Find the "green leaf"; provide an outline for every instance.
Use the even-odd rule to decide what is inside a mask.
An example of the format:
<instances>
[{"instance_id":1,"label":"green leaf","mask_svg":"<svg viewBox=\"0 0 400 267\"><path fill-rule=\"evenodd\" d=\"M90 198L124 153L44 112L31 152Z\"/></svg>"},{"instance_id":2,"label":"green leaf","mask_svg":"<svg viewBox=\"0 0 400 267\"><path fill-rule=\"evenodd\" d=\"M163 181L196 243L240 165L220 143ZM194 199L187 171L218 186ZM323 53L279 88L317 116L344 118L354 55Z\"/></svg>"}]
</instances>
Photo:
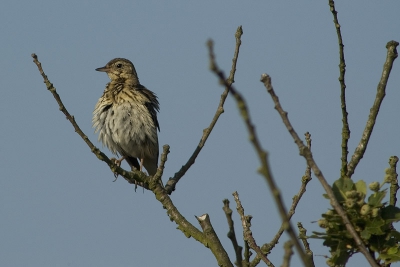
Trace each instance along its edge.
<instances>
[{"instance_id":1,"label":"green leaf","mask_svg":"<svg viewBox=\"0 0 400 267\"><path fill-rule=\"evenodd\" d=\"M352 190L353 190L354 186L354 184L352 180L348 178L341 178L337 180L336 180L333 185L332 188L333 191L335 196L339 202L344 202L346 199L345 192Z\"/></svg>"},{"instance_id":2,"label":"green leaf","mask_svg":"<svg viewBox=\"0 0 400 267\"><path fill-rule=\"evenodd\" d=\"M371 233L366 229L364 229L361 233L361 238L366 241L367 240L369 240L371 236Z\"/></svg>"},{"instance_id":3,"label":"green leaf","mask_svg":"<svg viewBox=\"0 0 400 267\"><path fill-rule=\"evenodd\" d=\"M360 192L364 194L365 197L367 193L367 187L365 181L361 180L360 180L356 182L355 185L356 191Z\"/></svg>"},{"instance_id":4,"label":"green leaf","mask_svg":"<svg viewBox=\"0 0 400 267\"><path fill-rule=\"evenodd\" d=\"M386 235L372 235L368 241L370 250L380 253L386 249L387 249L388 245L387 247Z\"/></svg>"},{"instance_id":5,"label":"green leaf","mask_svg":"<svg viewBox=\"0 0 400 267\"><path fill-rule=\"evenodd\" d=\"M379 259L380 259L384 260L386 264L392 263L400 261L400 251L398 247L399 246L395 246L390 248L387 250L387 253L383 253L379 254Z\"/></svg>"},{"instance_id":6,"label":"green leaf","mask_svg":"<svg viewBox=\"0 0 400 267\"><path fill-rule=\"evenodd\" d=\"M381 209L381 215L383 219L384 219L386 223L390 223L400 221L400 208L394 206L390 206L390 205Z\"/></svg>"},{"instance_id":7,"label":"green leaf","mask_svg":"<svg viewBox=\"0 0 400 267\"><path fill-rule=\"evenodd\" d=\"M339 243L336 248L333 248L331 249L331 253L332 257L330 258L331 260L335 265L336 266L345 266L349 258L352 254L352 252L353 250L349 248L345 242L339 242Z\"/></svg>"},{"instance_id":8,"label":"green leaf","mask_svg":"<svg viewBox=\"0 0 400 267\"><path fill-rule=\"evenodd\" d=\"M311 235L306 238L320 239L324 239L327 237L317 235L313 234L315 235Z\"/></svg>"},{"instance_id":9,"label":"green leaf","mask_svg":"<svg viewBox=\"0 0 400 267\"><path fill-rule=\"evenodd\" d=\"M368 220L364 231L368 231L370 234L375 235L381 235L386 234L382 231L381 227L385 225L385 221L381 218L374 218L373 220L369 221Z\"/></svg>"},{"instance_id":10,"label":"green leaf","mask_svg":"<svg viewBox=\"0 0 400 267\"><path fill-rule=\"evenodd\" d=\"M399 252L399 248L397 247L392 247L388 249L387 254L392 255L397 254Z\"/></svg>"},{"instance_id":11,"label":"green leaf","mask_svg":"<svg viewBox=\"0 0 400 267\"><path fill-rule=\"evenodd\" d=\"M382 191L379 191L371 195L368 199L368 204L373 207L381 207L382 205L382 201L386 195L387 191L386 189Z\"/></svg>"},{"instance_id":12,"label":"green leaf","mask_svg":"<svg viewBox=\"0 0 400 267\"><path fill-rule=\"evenodd\" d=\"M336 239L332 238L328 236L327 236L324 241L323 244L324 246L329 247L332 249L334 249L337 245L338 247L339 241Z\"/></svg>"}]
</instances>

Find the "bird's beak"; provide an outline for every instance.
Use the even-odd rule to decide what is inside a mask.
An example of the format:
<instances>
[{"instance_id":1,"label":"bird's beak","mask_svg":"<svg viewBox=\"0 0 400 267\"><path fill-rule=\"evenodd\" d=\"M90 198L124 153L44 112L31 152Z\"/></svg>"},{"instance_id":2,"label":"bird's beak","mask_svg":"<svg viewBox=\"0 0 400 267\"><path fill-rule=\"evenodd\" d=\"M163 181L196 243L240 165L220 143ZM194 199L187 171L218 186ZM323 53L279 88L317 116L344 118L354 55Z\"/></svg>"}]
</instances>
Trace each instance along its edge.
<instances>
[{"instance_id":1,"label":"bird's beak","mask_svg":"<svg viewBox=\"0 0 400 267\"><path fill-rule=\"evenodd\" d=\"M109 67L108 69L105 65L104 67L97 68L94 70L98 71L103 72L108 72L109 71Z\"/></svg>"}]
</instances>

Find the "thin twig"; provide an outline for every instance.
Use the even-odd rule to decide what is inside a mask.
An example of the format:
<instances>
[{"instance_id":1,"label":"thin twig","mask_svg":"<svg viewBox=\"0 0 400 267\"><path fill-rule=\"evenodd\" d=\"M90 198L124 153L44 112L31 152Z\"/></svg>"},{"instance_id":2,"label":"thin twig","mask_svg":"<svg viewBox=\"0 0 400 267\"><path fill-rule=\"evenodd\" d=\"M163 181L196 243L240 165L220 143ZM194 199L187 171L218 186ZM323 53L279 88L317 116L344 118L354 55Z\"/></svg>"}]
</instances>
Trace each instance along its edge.
<instances>
[{"instance_id":1,"label":"thin twig","mask_svg":"<svg viewBox=\"0 0 400 267\"><path fill-rule=\"evenodd\" d=\"M290 266L290 262L291 258L294 253L293 252L293 244L292 240L289 240L284 243L284 251L283 262L281 266L282 267L288 267Z\"/></svg>"},{"instance_id":2,"label":"thin twig","mask_svg":"<svg viewBox=\"0 0 400 267\"><path fill-rule=\"evenodd\" d=\"M261 82L263 82L275 105L275 108L278 112L281 117L284 124L297 145L299 149L300 154L304 157L325 190L330 200L332 206L342 218L347 230L351 235L355 241L359 249L364 255L367 259L371 266L378 267L378 266L369 253L365 245L357 233L354 228L342 207L335 197L331 187L326 180L324 176L314 160L311 152L303 143L292 126L288 118L287 112L283 110L278 98L273 89L270 76L266 74L262 74L261 78Z\"/></svg>"},{"instance_id":3,"label":"thin twig","mask_svg":"<svg viewBox=\"0 0 400 267\"><path fill-rule=\"evenodd\" d=\"M290 221L295 212L295 210L300 200L306 191L306 187L309 181L311 181L311 169L308 163L304 175L301 179L302 183L300 188L298 194L293 197L293 201L290 209L288 213L288 217ZM266 244L264 244L261 248L262 252L266 254L270 253L271 250L275 247L279 240L285 229L283 225L282 224L280 228L270 243ZM307 146L311 151L311 135L308 131L305 134L306 144L307 142ZM261 258L257 255L252 261L250 266L255 266L260 262ZM305 252L307 253L307 249L306 248Z\"/></svg>"},{"instance_id":4,"label":"thin twig","mask_svg":"<svg viewBox=\"0 0 400 267\"><path fill-rule=\"evenodd\" d=\"M396 206L397 200L397 192L399 188L397 170L396 170L399 159L397 156L391 156L389 160L389 163L390 167L388 175L390 176L390 185L391 183L390 190L390 199L389 204L393 206Z\"/></svg>"},{"instance_id":5,"label":"thin twig","mask_svg":"<svg viewBox=\"0 0 400 267\"><path fill-rule=\"evenodd\" d=\"M249 114L246 102L239 92L231 85L226 82L225 75L218 67L215 60L215 56L213 50L213 44L211 40L207 43L209 48L210 66L211 70L216 74L219 79L220 84L230 88L229 90L236 101L239 110L247 128L250 140L258 155L261 165L259 173L263 175L267 182L277 205L285 229L293 241L296 248L303 262L306 266L310 266L308 263L310 262L305 253L298 240L293 227L290 222L287 216L287 211L284 205L281 194L272 176L269 165L267 152L262 148L258 138Z\"/></svg>"},{"instance_id":6,"label":"thin twig","mask_svg":"<svg viewBox=\"0 0 400 267\"><path fill-rule=\"evenodd\" d=\"M387 55L386 60L383 67L383 70L380 81L377 87L377 92L375 100L370 110L370 113L364 130L360 141L348 165L347 177L351 177L355 170L355 169L362 158L366 150L370 137L373 130L380 107L384 97L386 93L386 88L388 80L394 61L398 55L396 47L400 44L395 41L389 41L386 46L387 50Z\"/></svg>"},{"instance_id":7,"label":"thin twig","mask_svg":"<svg viewBox=\"0 0 400 267\"><path fill-rule=\"evenodd\" d=\"M242 267L242 247L238 245L238 243L236 237L234 226L234 222L232 218L232 211L229 206L230 203L228 199L224 199L223 202L224 203L223 210L226 216L228 224L229 230L228 234L227 235L228 237L231 241L235 252L236 258L236 260L235 265L238 267Z\"/></svg>"},{"instance_id":8,"label":"thin twig","mask_svg":"<svg viewBox=\"0 0 400 267\"><path fill-rule=\"evenodd\" d=\"M245 267L249 266L250 260L251 255L252 257L252 252L250 250L249 244L244 239L244 262L243 267Z\"/></svg>"},{"instance_id":9,"label":"thin twig","mask_svg":"<svg viewBox=\"0 0 400 267\"><path fill-rule=\"evenodd\" d=\"M341 89L341 97L342 121L343 125L342 130L342 141L341 145L342 149L341 164L341 175L340 177L344 178L347 174L347 167L348 161L347 163L348 149L348 141L350 137L350 132L348 120L348 115L346 105L346 93L345 95L346 90L345 77L346 67L344 53L344 46L341 33L340 25L338 21L337 12L335 9L335 5L333 0L329 0L330 11L332 12L334 18L334 22L337 34L339 46L339 57L340 61L339 66L339 70L340 74L338 79L340 83Z\"/></svg>"},{"instance_id":10,"label":"thin twig","mask_svg":"<svg viewBox=\"0 0 400 267\"><path fill-rule=\"evenodd\" d=\"M158 166L156 174L150 179L150 183L162 183L161 177L162 177L164 169L165 169L165 164L167 160L167 155L169 154L170 150L170 146L168 145L164 145L163 148L163 153L162 153L160 158L161 158L159 166ZM150 189L152 186L153 185L150 185Z\"/></svg>"},{"instance_id":11,"label":"thin twig","mask_svg":"<svg viewBox=\"0 0 400 267\"><path fill-rule=\"evenodd\" d=\"M307 234L307 231L303 226L301 222L298 222L297 224L299 231L299 239L302 240L306 252L308 256L309 255L312 260L313 260L313 253L308 242L306 232Z\"/></svg>"},{"instance_id":12,"label":"thin twig","mask_svg":"<svg viewBox=\"0 0 400 267\"><path fill-rule=\"evenodd\" d=\"M302 180L306 180L308 184L308 181L311 181L311 168L309 164L307 164L306 171L305 170L305 175ZM308 132L305 133L305 138L307 145L308 148L311 152L312 143L311 134Z\"/></svg>"},{"instance_id":13,"label":"thin twig","mask_svg":"<svg viewBox=\"0 0 400 267\"><path fill-rule=\"evenodd\" d=\"M301 186L298 193L293 197L293 201L287 216L288 216L289 221L291 219L294 214L298 204L301 198L304 194L306 191L306 187L309 181L311 181L311 169L308 163L305 171L305 175L302 177L301 182L302 180ZM273 249L278 242L281 236L285 229L283 225L282 225L278 231L277 233L269 244L267 244L268 252ZM311 150L311 133L310 135L309 132L305 133L305 138L307 143L307 147Z\"/></svg>"},{"instance_id":14,"label":"thin twig","mask_svg":"<svg viewBox=\"0 0 400 267\"><path fill-rule=\"evenodd\" d=\"M240 201L238 193L235 191L233 194L235 200L237 205L237 210L241 218L243 231L243 235L244 239L248 244L250 248L254 250L257 254L268 266L272 267L274 266L272 263L261 250L259 246L258 247L250 229L251 225L250 220L251 222L251 216L245 216L244 213L244 209Z\"/></svg>"},{"instance_id":15,"label":"thin twig","mask_svg":"<svg viewBox=\"0 0 400 267\"><path fill-rule=\"evenodd\" d=\"M203 130L203 134L198 145L193 153L185 165L183 165L179 171L175 173L174 177L170 178L166 184L165 188L170 195L175 189L176 185L179 181L184 175L190 167L194 164L195 160L204 146L209 136L220 116L224 111L223 107L229 91L228 85L225 90L221 96L220 101L215 114L210 124L207 128ZM237 60L238 60L239 50L241 43L241 37L243 33L242 26L239 26L235 34L236 42L234 56L232 60L232 66L231 70L230 75L226 82L231 85L234 81L234 76L235 76Z\"/></svg>"}]
</instances>

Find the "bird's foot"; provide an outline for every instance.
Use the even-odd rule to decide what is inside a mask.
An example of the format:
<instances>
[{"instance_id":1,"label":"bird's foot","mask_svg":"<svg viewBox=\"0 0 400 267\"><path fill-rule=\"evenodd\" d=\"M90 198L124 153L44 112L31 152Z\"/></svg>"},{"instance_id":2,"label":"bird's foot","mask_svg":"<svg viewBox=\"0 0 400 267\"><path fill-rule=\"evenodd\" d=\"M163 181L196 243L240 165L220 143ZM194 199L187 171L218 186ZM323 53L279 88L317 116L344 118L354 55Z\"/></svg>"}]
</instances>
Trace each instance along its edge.
<instances>
[{"instance_id":1,"label":"bird's foot","mask_svg":"<svg viewBox=\"0 0 400 267\"><path fill-rule=\"evenodd\" d=\"M116 166L120 167L122 162L125 158L124 156L119 159L114 158L110 158L110 159ZM112 182L115 182L116 181L118 177L118 173L115 172L114 174L115 180Z\"/></svg>"}]
</instances>

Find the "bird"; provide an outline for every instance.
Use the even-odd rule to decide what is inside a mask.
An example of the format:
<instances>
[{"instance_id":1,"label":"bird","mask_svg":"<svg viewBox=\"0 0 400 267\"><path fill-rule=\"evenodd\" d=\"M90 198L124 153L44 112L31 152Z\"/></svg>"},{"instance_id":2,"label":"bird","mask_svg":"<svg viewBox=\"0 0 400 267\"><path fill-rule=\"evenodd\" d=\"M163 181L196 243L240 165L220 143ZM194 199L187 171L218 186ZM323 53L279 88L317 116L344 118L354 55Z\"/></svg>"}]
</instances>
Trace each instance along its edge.
<instances>
[{"instance_id":1,"label":"bird","mask_svg":"<svg viewBox=\"0 0 400 267\"><path fill-rule=\"evenodd\" d=\"M136 169L142 171L143 167L147 170L148 175L152 176L156 173L158 166L159 147L157 129L160 130L159 124L157 118L157 112L159 112L159 103L156 94L140 84L136 70L132 62L124 58L115 58L108 62L104 67L94 69L100 72L106 72L110 80L94 108L92 121L92 125L98 135L98 140L114 154L123 157L119 160L113 159L115 164L120 166L121 162L125 159L132 169Z\"/></svg>"}]
</instances>

